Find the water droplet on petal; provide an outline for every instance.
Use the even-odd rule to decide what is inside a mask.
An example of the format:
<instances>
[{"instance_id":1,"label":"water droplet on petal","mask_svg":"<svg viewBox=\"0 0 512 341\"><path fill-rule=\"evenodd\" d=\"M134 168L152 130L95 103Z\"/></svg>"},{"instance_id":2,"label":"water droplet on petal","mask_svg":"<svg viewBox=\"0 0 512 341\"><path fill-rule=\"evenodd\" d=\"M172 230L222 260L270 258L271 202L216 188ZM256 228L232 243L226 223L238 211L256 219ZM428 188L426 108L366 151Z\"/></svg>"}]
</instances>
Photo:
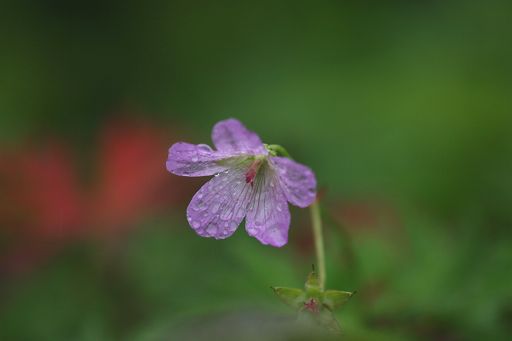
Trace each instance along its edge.
<instances>
[{"instance_id":1,"label":"water droplet on petal","mask_svg":"<svg viewBox=\"0 0 512 341\"><path fill-rule=\"evenodd\" d=\"M256 217L256 218L254 222L255 226L260 226L264 225L265 221L265 217L261 214L258 214Z\"/></svg>"},{"instance_id":2,"label":"water droplet on petal","mask_svg":"<svg viewBox=\"0 0 512 341\"><path fill-rule=\"evenodd\" d=\"M217 233L217 227L214 225L209 225L206 230L206 232L210 234L211 235L216 235Z\"/></svg>"},{"instance_id":3,"label":"water droplet on petal","mask_svg":"<svg viewBox=\"0 0 512 341\"><path fill-rule=\"evenodd\" d=\"M285 238L277 228L274 228L270 230L267 235L270 240L273 240L276 245L281 245L285 244L286 241Z\"/></svg>"},{"instance_id":4,"label":"water droplet on petal","mask_svg":"<svg viewBox=\"0 0 512 341\"><path fill-rule=\"evenodd\" d=\"M216 201L216 202L213 203L210 209L211 211L211 213L215 213L219 210L220 206L220 203Z\"/></svg>"},{"instance_id":5,"label":"water droplet on petal","mask_svg":"<svg viewBox=\"0 0 512 341\"><path fill-rule=\"evenodd\" d=\"M197 228L201 227L200 226L200 223L197 221L193 221L192 223L192 227Z\"/></svg>"},{"instance_id":6,"label":"water droplet on petal","mask_svg":"<svg viewBox=\"0 0 512 341\"><path fill-rule=\"evenodd\" d=\"M212 150L209 145L203 144L199 144L197 147L198 151L202 152L207 153L211 152Z\"/></svg>"},{"instance_id":7,"label":"water droplet on petal","mask_svg":"<svg viewBox=\"0 0 512 341\"><path fill-rule=\"evenodd\" d=\"M197 162L198 160L199 159L195 156L194 157L193 156L191 160L193 161L191 162Z\"/></svg>"},{"instance_id":8,"label":"water droplet on petal","mask_svg":"<svg viewBox=\"0 0 512 341\"><path fill-rule=\"evenodd\" d=\"M208 207L208 205L203 201L199 201L193 208L197 211L202 211L207 209Z\"/></svg>"},{"instance_id":9,"label":"water droplet on petal","mask_svg":"<svg viewBox=\"0 0 512 341\"><path fill-rule=\"evenodd\" d=\"M232 212L228 210L225 210L221 212L220 217L223 220L229 220L231 218L232 214Z\"/></svg>"}]
</instances>

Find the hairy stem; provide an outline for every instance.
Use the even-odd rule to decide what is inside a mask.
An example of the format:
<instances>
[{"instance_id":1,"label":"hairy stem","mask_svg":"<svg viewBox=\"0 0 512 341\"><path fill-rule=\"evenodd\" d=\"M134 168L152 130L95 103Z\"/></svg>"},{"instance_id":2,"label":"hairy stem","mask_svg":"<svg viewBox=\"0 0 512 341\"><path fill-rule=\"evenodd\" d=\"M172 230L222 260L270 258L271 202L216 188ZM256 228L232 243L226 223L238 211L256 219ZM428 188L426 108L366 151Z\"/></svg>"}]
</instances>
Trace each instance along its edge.
<instances>
[{"instance_id":1,"label":"hairy stem","mask_svg":"<svg viewBox=\"0 0 512 341\"><path fill-rule=\"evenodd\" d=\"M321 290L324 290L326 277L325 260L325 254L323 237L321 216L319 203L318 199L310 206L311 214L311 220L313 232L317 262L319 283Z\"/></svg>"}]
</instances>

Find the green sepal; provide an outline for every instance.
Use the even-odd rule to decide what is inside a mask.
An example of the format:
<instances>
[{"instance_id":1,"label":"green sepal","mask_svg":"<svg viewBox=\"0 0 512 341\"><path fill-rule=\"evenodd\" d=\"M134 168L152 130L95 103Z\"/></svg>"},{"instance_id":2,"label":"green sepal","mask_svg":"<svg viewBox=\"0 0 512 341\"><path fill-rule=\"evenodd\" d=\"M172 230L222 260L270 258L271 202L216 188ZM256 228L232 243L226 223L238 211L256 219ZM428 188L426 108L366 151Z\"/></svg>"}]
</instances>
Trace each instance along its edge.
<instances>
[{"instance_id":1,"label":"green sepal","mask_svg":"<svg viewBox=\"0 0 512 341\"><path fill-rule=\"evenodd\" d=\"M333 313L327 309L323 309L316 313L312 313L306 310L300 311L298 317L298 322L304 325L315 328L320 328L320 330L326 330L332 333L340 333L341 331L340 326Z\"/></svg>"},{"instance_id":2,"label":"green sepal","mask_svg":"<svg viewBox=\"0 0 512 341\"><path fill-rule=\"evenodd\" d=\"M267 145L269 144L264 144L265 147L271 156L281 156L292 159L291 155L289 154L285 148L279 145L275 144Z\"/></svg>"},{"instance_id":3,"label":"green sepal","mask_svg":"<svg viewBox=\"0 0 512 341\"><path fill-rule=\"evenodd\" d=\"M300 289L296 288L280 287L271 287L276 295L286 304L295 309L301 309L304 303L306 296L304 291Z\"/></svg>"},{"instance_id":4,"label":"green sepal","mask_svg":"<svg viewBox=\"0 0 512 341\"><path fill-rule=\"evenodd\" d=\"M320 286L318 275L314 270L309 273L303 290L295 288L279 287L272 287L277 296L286 304L295 309L298 313L298 319L299 323L331 332L336 334L340 332L340 326L333 313L333 311L343 305L356 292L351 292L335 290L323 290Z\"/></svg>"},{"instance_id":5,"label":"green sepal","mask_svg":"<svg viewBox=\"0 0 512 341\"><path fill-rule=\"evenodd\" d=\"M310 272L305 283L305 287L306 291L319 291L321 290L318 275L315 271L311 271L313 272Z\"/></svg>"},{"instance_id":6,"label":"green sepal","mask_svg":"<svg viewBox=\"0 0 512 341\"><path fill-rule=\"evenodd\" d=\"M333 290L326 290L323 294L323 304L332 311L333 311L343 305L354 293L352 292Z\"/></svg>"},{"instance_id":7,"label":"green sepal","mask_svg":"<svg viewBox=\"0 0 512 341\"><path fill-rule=\"evenodd\" d=\"M332 312L326 309L323 309L315 316L318 324L323 327L329 331L334 333L338 333L342 331L341 330L339 323Z\"/></svg>"}]
</instances>

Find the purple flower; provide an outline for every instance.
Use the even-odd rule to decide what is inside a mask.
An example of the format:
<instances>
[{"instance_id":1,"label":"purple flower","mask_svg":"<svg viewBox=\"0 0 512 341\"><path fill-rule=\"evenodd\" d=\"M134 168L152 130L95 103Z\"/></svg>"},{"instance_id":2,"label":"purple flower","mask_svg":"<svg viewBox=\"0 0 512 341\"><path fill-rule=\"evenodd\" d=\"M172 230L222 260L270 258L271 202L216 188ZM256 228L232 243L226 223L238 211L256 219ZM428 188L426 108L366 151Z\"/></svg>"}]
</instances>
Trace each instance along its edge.
<instances>
[{"instance_id":1,"label":"purple flower","mask_svg":"<svg viewBox=\"0 0 512 341\"><path fill-rule=\"evenodd\" d=\"M245 217L246 229L249 235L258 239L261 243L279 247L287 244L290 219L288 203L301 207L308 207L316 198L316 179L311 169L290 159L276 156L275 152L262 143L258 135L248 130L242 123L235 119L228 119L215 124L212 133L212 139L217 151L204 144L197 145L181 142L175 143L170 149L166 165L168 170L176 175L187 176L213 176L194 196L187 209L187 218L191 227L201 236L223 239L232 235Z\"/></svg>"}]
</instances>

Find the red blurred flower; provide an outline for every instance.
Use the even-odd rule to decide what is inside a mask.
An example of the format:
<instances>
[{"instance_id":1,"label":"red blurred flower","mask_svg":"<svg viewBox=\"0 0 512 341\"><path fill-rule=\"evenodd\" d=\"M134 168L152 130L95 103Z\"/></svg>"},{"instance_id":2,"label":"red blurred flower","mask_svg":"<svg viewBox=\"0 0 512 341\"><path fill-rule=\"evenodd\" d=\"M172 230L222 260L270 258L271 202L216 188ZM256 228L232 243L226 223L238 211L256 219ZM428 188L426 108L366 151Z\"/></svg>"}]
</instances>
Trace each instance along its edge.
<instances>
[{"instance_id":1,"label":"red blurred flower","mask_svg":"<svg viewBox=\"0 0 512 341\"><path fill-rule=\"evenodd\" d=\"M123 229L148 214L162 208L162 204L176 203L180 198L180 194L185 188L172 178L168 177L165 171L164 162L169 142L169 134L144 122L126 121L116 121L110 123L102 133L100 137L99 174L98 182L91 199L91 222L93 226L99 226L102 233Z\"/></svg>"},{"instance_id":2,"label":"red blurred flower","mask_svg":"<svg viewBox=\"0 0 512 341\"><path fill-rule=\"evenodd\" d=\"M25 148L18 152L2 155L0 163L0 182L1 190L0 199L2 210L0 214L1 225L9 229L12 233L29 235L33 238L45 238L60 239L76 233L83 217L82 212L83 201L77 184L77 180L70 159L70 155L64 146L51 142L44 146L29 149Z\"/></svg>"},{"instance_id":3,"label":"red blurred flower","mask_svg":"<svg viewBox=\"0 0 512 341\"><path fill-rule=\"evenodd\" d=\"M191 188L167 175L165 167L168 146L173 142L168 131L145 122L129 120L114 120L105 126L100 134L96 176L92 182L92 186L86 186L80 181L72 151L63 141L53 141L37 146L26 146L15 151L5 152L0 157L0 231L7 241L7 249L1 263L15 269L21 268L46 255L66 241L93 236L112 236L133 226L147 215L156 213L179 203L185 192L191 192Z\"/></svg>"},{"instance_id":4,"label":"red blurred flower","mask_svg":"<svg viewBox=\"0 0 512 341\"><path fill-rule=\"evenodd\" d=\"M11 271L22 272L29 269L48 254L66 239L77 235L82 227L83 215L83 201L71 160L70 154L63 145L55 142L50 142L45 145L31 148L25 147L16 152L4 153L0 158L0 225L7 242L6 248L2 253L1 265L4 271Z\"/></svg>"}]
</instances>

